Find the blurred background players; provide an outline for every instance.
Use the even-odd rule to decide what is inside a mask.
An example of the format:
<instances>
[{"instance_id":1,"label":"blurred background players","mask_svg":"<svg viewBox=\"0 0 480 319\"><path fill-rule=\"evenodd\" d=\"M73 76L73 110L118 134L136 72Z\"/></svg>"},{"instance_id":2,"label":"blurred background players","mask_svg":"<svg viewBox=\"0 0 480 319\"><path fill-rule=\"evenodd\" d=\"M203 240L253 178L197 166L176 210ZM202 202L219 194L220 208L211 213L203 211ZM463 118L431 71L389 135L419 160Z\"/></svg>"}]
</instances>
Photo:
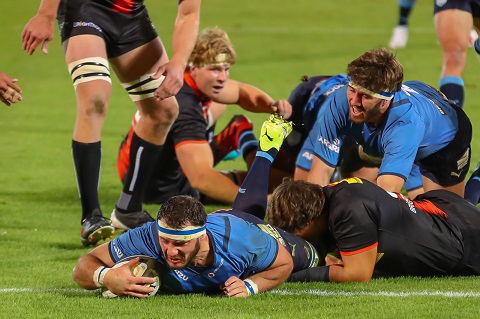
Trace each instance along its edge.
<instances>
[{"instance_id":1,"label":"blurred background players","mask_svg":"<svg viewBox=\"0 0 480 319\"><path fill-rule=\"evenodd\" d=\"M21 88L14 83L18 82L18 79L10 77L10 76L3 72L0 72L0 99L5 105L9 106L22 100L23 99L21 95L22 91Z\"/></svg>"},{"instance_id":2,"label":"blurred background players","mask_svg":"<svg viewBox=\"0 0 480 319\"><path fill-rule=\"evenodd\" d=\"M114 230L109 219L104 218L99 203L98 192L101 156L101 133L109 105L111 90L110 63L120 81L138 108L142 116L135 130L132 143L132 154L136 157L125 178L125 186L119 200L125 209L136 210L132 214L138 221L148 221L153 218L141 211L141 195L162 148L166 135L178 112L178 104L173 96L182 87L184 70L198 31L200 8L200 0L182 0L178 2L178 11L172 38L173 55L170 61L163 45L152 23L142 0L126 1L43 0L37 13L26 25L22 33L22 48L31 55L41 43L43 53L48 53L48 46L53 37L55 16L57 15L66 62L72 79L77 99L77 116L73 134L72 151L82 211L81 243L86 246L95 244L100 240L110 237Z\"/></svg>"},{"instance_id":3,"label":"blurred background players","mask_svg":"<svg viewBox=\"0 0 480 319\"><path fill-rule=\"evenodd\" d=\"M276 112L288 119L291 114L291 105L285 100L275 101L267 94L256 87L229 79L230 66L236 61L236 54L226 33L218 28L210 28L203 31L199 36L188 62L187 68L184 74L184 85L176 96L179 106L179 114L167 136L165 144L154 164L155 168L149 179L146 191L142 190L145 202L154 203L162 203L174 195L190 195L199 198L200 193L216 202L232 203L238 191L241 180L236 183L220 172L214 169L214 165L231 150L240 149L245 156L255 150L257 142L252 130L251 122L243 116L237 116L228 124L226 129L213 139L210 145L208 133L225 104L237 104L247 111L271 113ZM111 216L113 224L116 228L129 229L141 226L145 221L130 218L131 214L141 209L141 202L137 202L135 206L127 206L120 200ZM135 118L132 127L121 147L117 164L120 177L126 183L124 174L136 160L135 152L132 148L133 143L132 132L136 124ZM141 191L127 184L134 193Z\"/></svg>"},{"instance_id":4,"label":"blurred background players","mask_svg":"<svg viewBox=\"0 0 480 319\"><path fill-rule=\"evenodd\" d=\"M398 22L394 29L391 37L389 43L389 47L393 49L400 49L406 47L408 39L409 33L409 18L412 11L415 5L416 0L398 0L398 7L399 11Z\"/></svg>"},{"instance_id":5,"label":"blurred background players","mask_svg":"<svg viewBox=\"0 0 480 319\"><path fill-rule=\"evenodd\" d=\"M442 57L443 61L441 74L439 82L439 88L447 97L461 107L463 107L465 97L464 94L464 83L462 78L462 74L466 61L467 50L470 45L473 45L478 54L480 47L478 40L471 36L473 25L478 30L480 27L480 0L445 0L443 1L435 1L434 12L434 22L437 35L442 51Z\"/></svg>"}]
</instances>

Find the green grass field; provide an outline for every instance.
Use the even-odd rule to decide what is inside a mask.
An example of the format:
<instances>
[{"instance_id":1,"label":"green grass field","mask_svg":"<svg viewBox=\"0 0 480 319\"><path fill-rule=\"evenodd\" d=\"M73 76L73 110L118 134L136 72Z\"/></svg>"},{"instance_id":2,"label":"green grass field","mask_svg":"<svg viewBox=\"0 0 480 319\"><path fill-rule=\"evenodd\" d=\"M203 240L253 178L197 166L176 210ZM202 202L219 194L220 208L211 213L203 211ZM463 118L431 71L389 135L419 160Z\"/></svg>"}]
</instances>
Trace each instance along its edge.
<instances>
[{"instance_id":1,"label":"green grass field","mask_svg":"<svg viewBox=\"0 0 480 319\"><path fill-rule=\"evenodd\" d=\"M20 35L24 25L37 9L37 0L2 1L0 38L2 42L0 53L0 70L20 79L19 85L24 89L24 101L11 108L0 106L0 310L0 318L134 318L139 316L154 318L289 318L478 318L480 309L480 278L454 278L424 279L414 278L376 279L366 284L284 284L274 291L242 300L199 295L159 296L145 300L129 299L105 300L96 292L82 290L71 280L71 271L77 258L88 251L80 245L80 208L71 156L71 138L75 115L75 99L71 81L64 63L57 33L46 56L39 52L30 57L21 51ZM229 33L238 54L237 64L231 68L231 78L259 86L275 98L287 98L291 90L298 82L301 75L333 74L345 71L347 63L369 49L387 44L397 17L396 0L337 1L279 0L241 1L210 0L203 3L201 27L218 25ZM441 67L441 53L434 33L431 1L419 1L412 15L409 46L397 52L405 70L405 79L419 79L436 87ZM103 153L100 193L103 213L108 217L122 189L115 167L118 146L127 130L135 107L115 80L110 112L104 128L102 141ZM480 158L480 134L475 127L480 120L480 64L471 49L464 73L466 92L465 109L474 124L472 169ZM147 1L151 16L168 49L176 10L176 1ZM232 106L217 127L222 127L240 108ZM265 115L251 115L257 134ZM223 163L220 168L244 168L242 161ZM155 212L158 207L148 206L149 212Z\"/></svg>"}]
</instances>

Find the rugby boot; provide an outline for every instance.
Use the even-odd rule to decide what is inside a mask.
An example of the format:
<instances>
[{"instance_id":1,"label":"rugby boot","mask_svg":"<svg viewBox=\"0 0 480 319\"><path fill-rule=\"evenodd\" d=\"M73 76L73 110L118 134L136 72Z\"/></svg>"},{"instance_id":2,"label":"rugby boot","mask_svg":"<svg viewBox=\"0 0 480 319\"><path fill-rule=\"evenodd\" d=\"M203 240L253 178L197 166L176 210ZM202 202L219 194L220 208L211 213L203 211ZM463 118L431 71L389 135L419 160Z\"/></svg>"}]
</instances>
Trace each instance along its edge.
<instances>
[{"instance_id":1,"label":"rugby boot","mask_svg":"<svg viewBox=\"0 0 480 319\"><path fill-rule=\"evenodd\" d=\"M110 220L102 216L97 208L92 214L91 218L86 218L82 221L81 234L81 241L83 246L87 247L92 245L96 246L100 240L110 239L113 237L114 229Z\"/></svg>"},{"instance_id":2,"label":"rugby boot","mask_svg":"<svg viewBox=\"0 0 480 319\"><path fill-rule=\"evenodd\" d=\"M263 124L261 130L260 137L259 141L260 149L265 152L273 148L279 150L282 144L285 139L291 132L293 128L293 122L285 120L280 116L276 114L272 114Z\"/></svg>"}]
</instances>

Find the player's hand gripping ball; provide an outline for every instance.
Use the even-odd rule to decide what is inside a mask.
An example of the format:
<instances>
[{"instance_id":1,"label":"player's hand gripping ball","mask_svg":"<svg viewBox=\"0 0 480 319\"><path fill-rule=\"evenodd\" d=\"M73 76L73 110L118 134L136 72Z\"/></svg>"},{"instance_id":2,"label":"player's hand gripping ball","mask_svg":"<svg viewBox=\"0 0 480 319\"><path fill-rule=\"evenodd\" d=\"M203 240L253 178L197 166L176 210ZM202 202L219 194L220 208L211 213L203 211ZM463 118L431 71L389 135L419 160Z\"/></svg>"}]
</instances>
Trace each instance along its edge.
<instances>
[{"instance_id":1,"label":"player's hand gripping ball","mask_svg":"<svg viewBox=\"0 0 480 319\"><path fill-rule=\"evenodd\" d=\"M155 289L147 296L149 297L153 296L157 293L159 288L161 284L157 268L159 265L156 260L151 257L143 255L133 255L125 258L117 262L112 268L117 268L127 263L132 259L139 257L140 259L139 263L133 268L132 273L135 277L150 277L155 278L155 282L151 284L145 284ZM105 288L102 292L103 297L108 298L114 298L118 296L109 290Z\"/></svg>"}]
</instances>

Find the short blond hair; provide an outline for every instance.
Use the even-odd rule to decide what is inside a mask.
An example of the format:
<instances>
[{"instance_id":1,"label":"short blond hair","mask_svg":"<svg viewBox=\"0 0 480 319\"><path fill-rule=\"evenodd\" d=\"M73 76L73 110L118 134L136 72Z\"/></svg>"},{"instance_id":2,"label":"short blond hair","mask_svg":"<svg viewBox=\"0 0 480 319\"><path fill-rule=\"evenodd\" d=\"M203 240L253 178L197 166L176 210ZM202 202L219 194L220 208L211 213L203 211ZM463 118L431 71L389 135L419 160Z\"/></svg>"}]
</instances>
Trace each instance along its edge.
<instances>
[{"instance_id":1,"label":"short blond hair","mask_svg":"<svg viewBox=\"0 0 480 319\"><path fill-rule=\"evenodd\" d=\"M236 54L231 42L226 32L217 27L212 28L206 28L199 34L195 45L189 59L187 67L196 66L200 66L220 64L234 64L236 59Z\"/></svg>"}]
</instances>

